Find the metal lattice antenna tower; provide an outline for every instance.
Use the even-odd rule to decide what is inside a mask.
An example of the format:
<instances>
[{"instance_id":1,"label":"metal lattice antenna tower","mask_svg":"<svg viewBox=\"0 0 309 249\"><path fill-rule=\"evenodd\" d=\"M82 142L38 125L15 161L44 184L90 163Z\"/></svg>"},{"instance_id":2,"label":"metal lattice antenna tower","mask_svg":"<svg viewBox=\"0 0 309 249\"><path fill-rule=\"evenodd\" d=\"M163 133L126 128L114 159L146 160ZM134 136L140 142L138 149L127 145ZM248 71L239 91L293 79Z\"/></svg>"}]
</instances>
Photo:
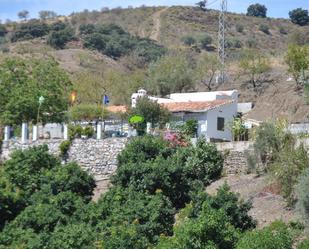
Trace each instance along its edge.
<instances>
[{"instance_id":1,"label":"metal lattice antenna tower","mask_svg":"<svg viewBox=\"0 0 309 249\"><path fill-rule=\"evenodd\" d=\"M227 4L227 0L221 0L221 10L219 16L219 24L218 43L218 51L219 61L221 66L220 68L220 72L219 79L220 83L224 83L224 82L226 78L225 69L225 58L226 60L225 46L226 42L225 41L225 31L226 27L225 26L226 20Z\"/></svg>"}]
</instances>

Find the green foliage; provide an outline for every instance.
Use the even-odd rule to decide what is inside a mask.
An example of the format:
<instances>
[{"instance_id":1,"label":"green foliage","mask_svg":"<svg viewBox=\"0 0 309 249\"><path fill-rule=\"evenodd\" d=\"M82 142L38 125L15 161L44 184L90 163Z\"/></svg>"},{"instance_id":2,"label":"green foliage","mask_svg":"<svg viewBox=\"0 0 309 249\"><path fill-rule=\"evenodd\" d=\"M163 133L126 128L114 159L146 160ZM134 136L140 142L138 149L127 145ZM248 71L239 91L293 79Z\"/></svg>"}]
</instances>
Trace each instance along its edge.
<instances>
[{"instance_id":1,"label":"green foliage","mask_svg":"<svg viewBox=\"0 0 309 249\"><path fill-rule=\"evenodd\" d=\"M298 8L289 12L289 15L292 22L301 26L303 26L309 24L309 19L308 10L302 9L303 8Z\"/></svg>"},{"instance_id":2,"label":"green foliage","mask_svg":"<svg viewBox=\"0 0 309 249\"><path fill-rule=\"evenodd\" d=\"M114 24L98 26L98 25L85 24L80 26L80 32L85 38L84 46L88 48L97 50L106 55L117 59L118 58L128 54L133 53L140 61L144 60L142 64L145 64L156 60L160 57L165 53L165 49L161 46L148 39L140 39L140 38L131 36L130 34L126 32L120 27Z\"/></svg>"},{"instance_id":3,"label":"green foliage","mask_svg":"<svg viewBox=\"0 0 309 249\"><path fill-rule=\"evenodd\" d=\"M255 87L256 89L258 83L262 80L262 76L271 69L269 59L266 57L253 51L249 50L243 55L239 63L239 66L244 74L249 76L250 80L250 82L255 90Z\"/></svg>"},{"instance_id":4,"label":"green foliage","mask_svg":"<svg viewBox=\"0 0 309 249\"><path fill-rule=\"evenodd\" d=\"M104 117L107 117L107 110L104 110L104 115L103 112L102 106L95 104L79 104L71 107L69 111L69 116L71 120L76 121L87 120L85 121L97 120L102 119L102 115Z\"/></svg>"},{"instance_id":5,"label":"green foliage","mask_svg":"<svg viewBox=\"0 0 309 249\"><path fill-rule=\"evenodd\" d=\"M270 34L269 27L267 24L260 24L259 26L259 30L266 34Z\"/></svg>"},{"instance_id":6,"label":"green foliage","mask_svg":"<svg viewBox=\"0 0 309 249\"><path fill-rule=\"evenodd\" d=\"M210 35L206 34L203 35L198 38L198 42L201 48L207 50L209 45L211 44L213 39L212 38Z\"/></svg>"},{"instance_id":7,"label":"green foliage","mask_svg":"<svg viewBox=\"0 0 309 249\"><path fill-rule=\"evenodd\" d=\"M298 249L308 249L309 247L309 239L308 239L306 240L305 240L301 243L300 244L297 248Z\"/></svg>"},{"instance_id":8,"label":"green foliage","mask_svg":"<svg viewBox=\"0 0 309 249\"><path fill-rule=\"evenodd\" d=\"M41 10L43 11L39 11L39 16L41 20L44 20L53 19L57 17L57 14L53 11L45 10Z\"/></svg>"},{"instance_id":9,"label":"green foliage","mask_svg":"<svg viewBox=\"0 0 309 249\"><path fill-rule=\"evenodd\" d=\"M194 84L193 76L191 68L189 63L184 56L178 55L171 56L165 56L163 57L155 63L150 65L148 76L146 83L147 89L152 93L157 95L164 96L174 92L185 92L193 88Z\"/></svg>"},{"instance_id":10,"label":"green foliage","mask_svg":"<svg viewBox=\"0 0 309 249\"><path fill-rule=\"evenodd\" d=\"M0 85L0 123L5 124L20 124L24 121L32 121L36 122L38 113L39 101L39 97L42 96L46 99L40 108L40 115L42 123L51 122L62 122L65 117L64 111L67 110L68 104L68 91L70 90L71 84L68 76L63 70L59 68L58 64L53 60L23 59L15 57L5 59L1 64L0 71L1 84Z\"/></svg>"},{"instance_id":11,"label":"green foliage","mask_svg":"<svg viewBox=\"0 0 309 249\"><path fill-rule=\"evenodd\" d=\"M251 37L253 38L249 38L246 42L246 46L247 44L248 48L253 49L251 48L256 48L257 46L257 41L255 37Z\"/></svg>"},{"instance_id":12,"label":"green foliage","mask_svg":"<svg viewBox=\"0 0 309 249\"><path fill-rule=\"evenodd\" d=\"M248 7L247 12L247 16L249 16L260 17L265 18L267 14L267 9L265 5L263 5L256 3L258 4L253 4Z\"/></svg>"},{"instance_id":13,"label":"green foliage","mask_svg":"<svg viewBox=\"0 0 309 249\"><path fill-rule=\"evenodd\" d=\"M92 138L94 136L95 132L94 128L91 126L86 126L83 130L82 135L87 136L85 137Z\"/></svg>"},{"instance_id":14,"label":"green foliage","mask_svg":"<svg viewBox=\"0 0 309 249\"><path fill-rule=\"evenodd\" d=\"M147 136L138 137L131 140L121 152L118 156L118 167L120 168L124 165L128 164L141 163L148 161L153 160L157 157L161 156L165 158L169 157L172 154L173 150L168 147L168 143L161 138L157 137Z\"/></svg>"},{"instance_id":15,"label":"green foliage","mask_svg":"<svg viewBox=\"0 0 309 249\"><path fill-rule=\"evenodd\" d=\"M199 139L195 147L189 155L187 159L186 169L188 173L187 177L188 177L194 180L195 179L201 180L205 185L209 184L210 182L220 178L222 172L223 166L223 158L220 152L218 152L215 145L207 143L204 139Z\"/></svg>"},{"instance_id":16,"label":"green foliage","mask_svg":"<svg viewBox=\"0 0 309 249\"><path fill-rule=\"evenodd\" d=\"M196 4L201 10L206 11L206 6L207 8L206 4L207 6L207 1L203 0L196 3Z\"/></svg>"},{"instance_id":17,"label":"green foliage","mask_svg":"<svg viewBox=\"0 0 309 249\"><path fill-rule=\"evenodd\" d=\"M48 34L49 30L49 26L45 23L35 19L24 23L20 23L20 24L16 26L15 30L12 32L11 39L12 42L16 42L22 40L27 40L44 36Z\"/></svg>"},{"instance_id":18,"label":"green foliage","mask_svg":"<svg viewBox=\"0 0 309 249\"><path fill-rule=\"evenodd\" d=\"M279 185L281 189L283 195L287 200L289 205L293 205L296 199L295 192L295 185L297 184L299 176L301 176L305 169L309 167L309 157L306 149L302 145L295 149L293 145L289 146L285 146L280 152L275 162L271 167L272 175L273 177Z\"/></svg>"},{"instance_id":19,"label":"green foliage","mask_svg":"<svg viewBox=\"0 0 309 249\"><path fill-rule=\"evenodd\" d=\"M289 68L288 70L292 75L298 86L302 86L308 78L306 71L309 70L309 50L307 46L291 45L290 45L287 52L285 56L285 61L287 64Z\"/></svg>"},{"instance_id":20,"label":"green foliage","mask_svg":"<svg viewBox=\"0 0 309 249\"><path fill-rule=\"evenodd\" d=\"M283 126L279 123L275 124L270 122L263 122L257 129L255 133L255 137L254 148L258 155L259 155L260 159L264 164L268 165L273 162L277 159L280 152L284 147L286 141L289 141L285 138L288 138L283 130Z\"/></svg>"},{"instance_id":21,"label":"green foliage","mask_svg":"<svg viewBox=\"0 0 309 249\"><path fill-rule=\"evenodd\" d=\"M49 45L57 49L62 49L65 47L66 43L75 39L75 36L73 28L69 27L67 27L67 28L56 31L51 32L48 37L47 42Z\"/></svg>"},{"instance_id":22,"label":"green foliage","mask_svg":"<svg viewBox=\"0 0 309 249\"><path fill-rule=\"evenodd\" d=\"M196 120L190 119L192 120L187 120L180 128L181 132L186 136L192 137L191 138L196 136L198 131L198 121Z\"/></svg>"},{"instance_id":23,"label":"green foliage","mask_svg":"<svg viewBox=\"0 0 309 249\"><path fill-rule=\"evenodd\" d=\"M306 226L308 226L309 218L309 195L308 191L309 183L309 170L307 169L300 178L299 181L299 182L296 188L296 194L298 199L297 204L297 208L299 212L302 216L305 221Z\"/></svg>"},{"instance_id":24,"label":"green foliage","mask_svg":"<svg viewBox=\"0 0 309 249\"><path fill-rule=\"evenodd\" d=\"M146 237L150 242L156 242L161 234L167 235L171 235L174 219L175 211L170 202L159 190L151 195L145 191L137 191L131 188L133 187L127 188L116 187L111 189L108 193L102 196L98 203L98 208L99 216L101 216L103 222L98 224L98 229L103 232L104 236L106 236L116 228L119 229L118 225L130 224L134 224L138 233L137 237Z\"/></svg>"},{"instance_id":25,"label":"green foliage","mask_svg":"<svg viewBox=\"0 0 309 249\"><path fill-rule=\"evenodd\" d=\"M242 237L237 245L236 249L291 249L293 241L292 236L287 226L282 222L275 222L270 226L261 230L249 232Z\"/></svg>"},{"instance_id":26,"label":"green foliage","mask_svg":"<svg viewBox=\"0 0 309 249\"><path fill-rule=\"evenodd\" d=\"M59 146L60 154L63 158L66 154L67 155L68 152L71 146L71 141L69 140L65 140L67 141L63 141Z\"/></svg>"},{"instance_id":27,"label":"green foliage","mask_svg":"<svg viewBox=\"0 0 309 249\"><path fill-rule=\"evenodd\" d=\"M6 26L2 24L0 24L0 37L4 37L6 35L7 31Z\"/></svg>"},{"instance_id":28,"label":"green foliage","mask_svg":"<svg viewBox=\"0 0 309 249\"><path fill-rule=\"evenodd\" d=\"M136 107L131 109L130 113L131 117L133 115L139 115L143 117L144 119L144 125L141 127L145 127L147 122L151 123L154 128L155 125L159 125L161 127L167 123L170 120L171 114L167 109L163 107L159 104L158 103L148 99L149 98L145 97L137 100L137 102Z\"/></svg>"},{"instance_id":29,"label":"green foliage","mask_svg":"<svg viewBox=\"0 0 309 249\"><path fill-rule=\"evenodd\" d=\"M182 39L183 44L187 46L191 46L195 44L196 43L196 39L192 36L188 35L186 37L185 35Z\"/></svg>"},{"instance_id":30,"label":"green foliage","mask_svg":"<svg viewBox=\"0 0 309 249\"><path fill-rule=\"evenodd\" d=\"M213 87L213 81L217 72L218 71L220 67L220 63L218 59L218 56L213 55L209 53L204 53L199 59L197 62L196 68L194 70L195 79L197 82L202 84L207 87L209 91L211 91Z\"/></svg>"},{"instance_id":31,"label":"green foliage","mask_svg":"<svg viewBox=\"0 0 309 249\"><path fill-rule=\"evenodd\" d=\"M243 33L244 29L244 26L242 24L238 23L236 25L236 31L240 33Z\"/></svg>"},{"instance_id":32,"label":"green foliage","mask_svg":"<svg viewBox=\"0 0 309 249\"><path fill-rule=\"evenodd\" d=\"M218 210L211 208L206 201L203 205L202 210L198 217L189 219L184 219L175 226L174 233L174 237L162 237L160 242L156 248L157 249L171 249L169 248L178 249L216 249L234 248L235 244L236 244L239 237L239 232L229 223L229 219L223 210Z\"/></svg>"}]
</instances>

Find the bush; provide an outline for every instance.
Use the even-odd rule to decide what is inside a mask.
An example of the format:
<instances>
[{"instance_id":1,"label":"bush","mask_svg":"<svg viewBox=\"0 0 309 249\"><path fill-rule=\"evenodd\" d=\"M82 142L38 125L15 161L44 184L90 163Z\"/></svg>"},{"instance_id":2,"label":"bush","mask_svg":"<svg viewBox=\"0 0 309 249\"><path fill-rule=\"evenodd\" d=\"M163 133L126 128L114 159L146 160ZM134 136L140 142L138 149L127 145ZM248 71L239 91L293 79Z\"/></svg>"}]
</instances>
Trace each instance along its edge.
<instances>
[{"instance_id":1,"label":"bush","mask_svg":"<svg viewBox=\"0 0 309 249\"><path fill-rule=\"evenodd\" d=\"M303 176L300 177L299 182L296 188L296 194L298 199L297 204L297 209L302 216L304 220L306 225L308 226L309 218L309 194L308 190L309 186L309 171L308 169L304 172Z\"/></svg>"},{"instance_id":2,"label":"bush","mask_svg":"<svg viewBox=\"0 0 309 249\"><path fill-rule=\"evenodd\" d=\"M82 135L86 136L88 138L92 138L94 135L95 131L93 127L92 126L88 126L84 128L81 134Z\"/></svg>"},{"instance_id":3,"label":"bush","mask_svg":"<svg viewBox=\"0 0 309 249\"><path fill-rule=\"evenodd\" d=\"M258 4L253 4L248 7L247 12L247 16L249 16L260 17L265 18L267 13L267 8L263 5L256 3Z\"/></svg>"},{"instance_id":4,"label":"bush","mask_svg":"<svg viewBox=\"0 0 309 249\"><path fill-rule=\"evenodd\" d=\"M74 34L74 30L70 27L64 29L59 31L55 31L51 32L49 36L48 35L47 43L51 46L57 49L63 49L68 42L73 40L75 38Z\"/></svg>"},{"instance_id":5,"label":"bush","mask_svg":"<svg viewBox=\"0 0 309 249\"><path fill-rule=\"evenodd\" d=\"M207 34L204 35L200 37L199 37L198 41L202 49L208 49L208 46L212 43L212 39L213 40L211 36Z\"/></svg>"},{"instance_id":6,"label":"bush","mask_svg":"<svg viewBox=\"0 0 309 249\"><path fill-rule=\"evenodd\" d=\"M298 8L289 12L289 15L292 22L301 26L303 26L309 24L309 19L308 10L302 9L303 8Z\"/></svg>"},{"instance_id":7,"label":"bush","mask_svg":"<svg viewBox=\"0 0 309 249\"><path fill-rule=\"evenodd\" d=\"M256 38L252 37L254 38L250 38L246 41L246 45L250 48L256 48L257 46L257 42Z\"/></svg>"},{"instance_id":8,"label":"bush","mask_svg":"<svg viewBox=\"0 0 309 249\"><path fill-rule=\"evenodd\" d=\"M22 40L27 40L35 38L44 36L48 34L49 30L49 28L47 24L43 22L36 20L31 20L27 22L19 24L12 33L11 40L13 42L19 41Z\"/></svg>"},{"instance_id":9,"label":"bush","mask_svg":"<svg viewBox=\"0 0 309 249\"><path fill-rule=\"evenodd\" d=\"M159 137L146 136L140 137L135 138L128 143L125 148L118 156L118 169L123 165L133 163L131 164L138 163L142 163L151 160L153 160L159 156L165 158L169 157L173 153L173 149L168 147L168 143Z\"/></svg>"},{"instance_id":10,"label":"bush","mask_svg":"<svg viewBox=\"0 0 309 249\"><path fill-rule=\"evenodd\" d=\"M98 33L92 33L88 35L85 38L84 46L89 49L96 50L101 51L99 52L104 52L106 48L107 44L107 38L105 35Z\"/></svg>"},{"instance_id":11,"label":"bush","mask_svg":"<svg viewBox=\"0 0 309 249\"><path fill-rule=\"evenodd\" d=\"M212 249L219 248L217 249L233 248L236 244L239 237L239 232L229 223L229 219L222 209L217 210L210 207L206 201L203 205L201 212L197 218L191 218L185 217L177 222L177 224L174 229L174 237L162 237L156 249L171 249L169 248L178 249L188 248L201 249Z\"/></svg>"},{"instance_id":12,"label":"bush","mask_svg":"<svg viewBox=\"0 0 309 249\"><path fill-rule=\"evenodd\" d=\"M236 39L231 39L233 40L227 40L225 45L227 49L228 48L241 48L242 46L242 42L240 40Z\"/></svg>"},{"instance_id":13,"label":"bush","mask_svg":"<svg viewBox=\"0 0 309 249\"><path fill-rule=\"evenodd\" d=\"M102 196L98 203L98 212L99 216L103 222L98 224L97 228L102 231L107 241L111 242L109 237L114 229L119 231L118 225L123 225L130 224L134 225L137 232L136 236L142 237L146 237L149 241L153 243L157 241L160 235L168 236L172 234L172 228L175 221L175 210L172 206L171 203L159 190L151 195L146 191L142 190L140 191L136 191L130 187L130 188L113 187L109 192ZM127 246L123 248L128 248Z\"/></svg>"},{"instance_id":14,"label":"bush","mask_svg":"<svg viewBox=\"0 0 309 249\"><path fill-rule=\"evenodd\" d=\"M236 24L236 31L240 33L243 33L244 29L244 26L241 24Z\"/></svg>"},{"instance_id":15,"label":"bush","mask_svg":"<svg viewBox=\"0 0 309 249\"><path fill-rule=\"evenodd\" d=\"M1 24L0 25L0 37L4 37L7 33L7 31L5 25Z\"/></svg>"},{"instance_id":16,"label":"bush","mask_svg":"<svg viewBox=\"0 0 309 249\"><path fill-rule=\"evenodd\" d=\"M243 236L238 243L235 249L291 249L293 242L292 236L287 226L282 222L276 222L268 227L261 230L249 232Z\"/></svg>"},{"instance_id":17,"label":"bush","mask_svg":"<svg viewBox=\"0 0 309 249\"><path fill-rule=\"evenodd\" d=\"M96 30L96 26L93 24L81 24L79 27L79 31L81 35L88 35L94 33L95 33Z\"/></svg>"},{"instance_id":18,"label":"bush","mask_svg":"<svg viewBox=\"0 0 309 249\"><path fill-rule=\"evenodd\" d=\"M74 121L81 121L81 120L85 121L89 121L102 119L102 116L105 117L109 114L107 112L105 109L103 114L103 110L101 106L92 104L78 104L80 105L75 105L69 109L69 118Z\"/></svg>"},{"instance_id":19,"label":"bush","mask_svg":"<svg viewBox=\"0 0 309 249\"><path fill-rule=\"evenodd\" d=\"M271 170L273 177L279 185L282 193L284 197L288 200L288 204L291 206L293 205L296 199L295 192L295 186L297 183L299 176L303 173L305 169L309 167L309 157L306 149L302 145L296 149L294 146L288 147L281 150L275 162L271 167Z\"/></svg>"},{"instance_id":20,"label":"bush","mask_svg":"<svg viewBox=\"0 0 309 249\"><path fill-rule=\"evenodd\" d=\"M206 185L220 177L223 169L223 158L221 153L217 150L215 145L207 143L204 139L199 139L195 147L192 151L192 154L189 155L187 159L186 169L188 173L188 177L194 180L197 179L202 181Z\"/></svg>"},{"instance_id":21,"label":"bush","mask_svg":"<svg viewBox=\"0 0 309 249\"><path fill-rule=\"evenodd\" d=\"M195 137L197 136L198 128L198 122L199 121L191 119L193 120L188 120L180 127L180 131L186 136L191 137L189 138Z\"/></svg>"},{"instance_id":22,"label":"bush","mask_svg":"<svg viewBox=\"0 0 309 249\"><path fill-rule=\"evenodd\" d=\"M69 150L71 145L71 141L69 140L65 141L63 141L59 146L60 154L62 157L66 156Z\"/></svg>"},{"instance_id":23,"label":"bush","mask_svg":"<svg viewBox=\"0 0 309 249\"><path fill-rule=\"evenodd\" d=\"M259 30L265 33L266 34L270 34L269 27L268 25L264 24L260 24L259 26Z\"/></svg>"},{"instance_id":24,"label":"bush","mask_svg":"<svg viewBox=\"0 0 309 249\"><path fill-rule=\"evenodd\" d=\"M296 248L299 249L308 249L309 247L309 239L308 239L304 241Z\"/></svg>"},{"instance_id":25,"label":"bush","mask_svg":"<svg viewBox=\"0 0 309 249\"><path fill-rule=\"evenodd\" d=\"M189 46L191 46L195 44L196 43L196 39L193 37L188 35L186 36L185 36L181 39L184 45Z\"/></svg>"},{"instance_id":26,"label":"bush","mask_svg":"<svg viewBox=\"0 0 309 249\"><path fill-rule=\"evenodd\" d=\"M281 34L285 35L289 33L288 32L284 27L280 27L279 30L280 34Z\"/></svg>"}]
</instances>

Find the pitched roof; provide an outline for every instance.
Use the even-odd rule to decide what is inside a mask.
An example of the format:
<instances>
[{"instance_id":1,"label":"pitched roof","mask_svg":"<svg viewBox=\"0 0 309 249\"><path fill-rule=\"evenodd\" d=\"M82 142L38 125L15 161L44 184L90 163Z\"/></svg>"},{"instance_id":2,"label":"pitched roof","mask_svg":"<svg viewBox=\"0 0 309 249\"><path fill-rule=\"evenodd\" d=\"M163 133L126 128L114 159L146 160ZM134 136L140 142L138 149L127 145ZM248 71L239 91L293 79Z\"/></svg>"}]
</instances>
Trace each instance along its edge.
<instances>
[{"instance_id":1,"label":"pitched roof","mask_svg":"<svg viewBox=\"0 0 309 249\"><path fill-rule=\"evenodd\" d=\"M185 102L164 103L161 105L166 108L171 112L205 112L218 107L228 104L232 103L234 101L225 99L223 100L205 101L193 102L194 101Z\"/></svg>"},{"instance_id":2,"label":"pitched roof","mask_svg":"<svg viewBox=\"0 0 309 249\"><path fill-rule=\"evenodd\" d=\"M119 106L111 105L113 106L107 106L107 110L112 113L126 113L128 109L126 108L128 107L123 105Z\"/></svg>"}]
</instances>

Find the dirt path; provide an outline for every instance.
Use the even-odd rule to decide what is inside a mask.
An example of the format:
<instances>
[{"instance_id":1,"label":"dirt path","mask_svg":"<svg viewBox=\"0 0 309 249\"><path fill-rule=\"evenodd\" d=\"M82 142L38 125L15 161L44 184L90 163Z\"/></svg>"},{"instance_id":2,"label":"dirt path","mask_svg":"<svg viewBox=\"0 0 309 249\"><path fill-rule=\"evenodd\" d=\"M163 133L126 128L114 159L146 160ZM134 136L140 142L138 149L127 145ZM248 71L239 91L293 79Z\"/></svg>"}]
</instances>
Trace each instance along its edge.
<instances>
[{"instance_id":1,"label":"dirt path","mask_svg":"<svg viewBox=\"0 0 309 249\"><path fill-rule=\"evenodd\" d=\"M245 175L241 176L231 176L225 177L215 182L205 190L210 194L215 194L218 187L224 184L225 180L227 182L233 192L239 193L241 198L252 201L253 207L249 212L252 217L258 221L258 227L262 228L268 225L274 221L280 219L286 222L297 219L295 212L286 208L286 203L282 196L272 193L268 189L269 184L266 177L258 177L254 175Z\"/></svg>"},{"instance_id":2,"label":"dirt path","mask_svg":"<svg viewBox=\"0 0 309 249\"><path fill-rule=\"evenodd\" d=\"M152 15L154 25L152 31L150 35L150 39L157 41L159 41L160 37L161 23L161 15L168 10L168 7L165 8L153 14L153 17Z\"/></svg>"}]
</instances>

